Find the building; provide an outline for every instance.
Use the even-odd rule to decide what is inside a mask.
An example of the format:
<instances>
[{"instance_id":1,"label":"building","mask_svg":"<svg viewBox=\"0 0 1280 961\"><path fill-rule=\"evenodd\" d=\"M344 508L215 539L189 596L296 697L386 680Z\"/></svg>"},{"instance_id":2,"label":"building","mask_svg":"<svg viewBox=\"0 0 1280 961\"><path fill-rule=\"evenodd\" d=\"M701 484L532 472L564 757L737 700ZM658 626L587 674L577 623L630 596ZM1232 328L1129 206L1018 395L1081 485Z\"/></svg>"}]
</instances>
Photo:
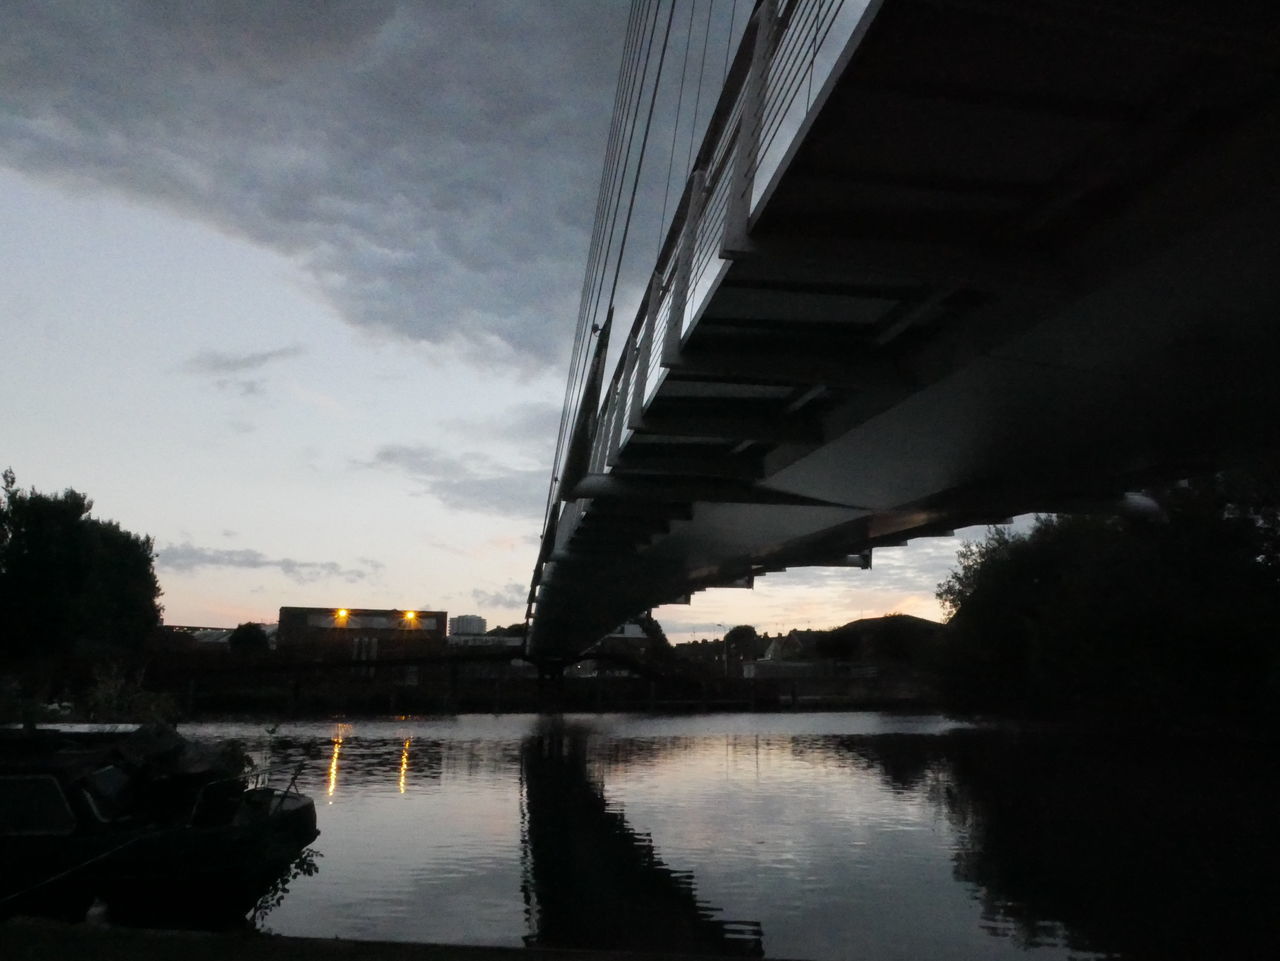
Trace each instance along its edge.
<instances>
[{"instance_id":1,"label":"building","mask_svg":"<svg viewBox=\"0 0 1280 961\"><path fill-rule=\"evenodd\" d=\"M451 649L471 649L512 650L519 651L523 648L524 638L520 636L450 633L446 640L447 646Z\"/></svg>"},{"instance_id":2,"label":"building","mask_svg":"<svg viewBox=\"0 0 1280 961\"><path fill-rule=\"evenodd\" d=\"M477 615L469 614L459 615L448 619L448 635L481 635L485 634L487 627L485 618Z\"/></svg>"},{"instance_id":3,"label":"building","mask_svg":"<svg viewBox=\"0 0 1280 961\"><path fill-rule=\"evenodd\" d=\"M587 656L570 666L566 673L570 677L630 676L634 674L633 667L651 658L654 642L641 624L634 620L625 622L603 637L586 652Z\"/></svg>"},{"instance_id":4,"label":"building","mask_svg":"<svg viewBox=\"0 0 1280 961\"><path fill-rule=\"evenodd\" d=\"M371 676L376 662L401 661L443 654L447 612L404 609L368 609L281 607L275 648L280 655L300 661L348 661L367 670Z\"/></svg>"}]
</instances>

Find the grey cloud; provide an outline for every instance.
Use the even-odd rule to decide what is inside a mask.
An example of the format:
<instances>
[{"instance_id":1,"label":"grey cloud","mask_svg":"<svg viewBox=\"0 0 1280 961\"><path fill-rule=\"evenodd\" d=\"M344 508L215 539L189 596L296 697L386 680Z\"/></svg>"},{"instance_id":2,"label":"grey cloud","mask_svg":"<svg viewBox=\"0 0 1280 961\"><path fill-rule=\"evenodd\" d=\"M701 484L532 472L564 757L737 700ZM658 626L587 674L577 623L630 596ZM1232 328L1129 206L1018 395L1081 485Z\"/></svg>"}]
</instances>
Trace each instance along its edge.
<instances>
[{"instance_id":1,"label":"grey cloud","mask_svg":"<svg viewBox=\"0 0 1280 961\"><path fill-rule=\"evenodd\" d=\"M873 571L876 587L932 595L941 581L945 579L955 565L956 554L961 544L952 536L914 540L908 547L878 550L873 553Z\"/></svg>"},{"instance_id":2,"label":"grey cloud","mask_svg":"<svg viewBox=\"0 0 1280 961\"><path fill-rule=\"evenodd\" d=\"M442 426L449 428L463 436L472 437L479 435L510 443L518 447L528 456L550 462L559 426L561 411L558 405L538 402L514 406L501 415L482 419L453 419L442 422Z\"/></svg>"},{"instance_id":3,"label":"grey cloud","mask_svg":"<svg viewBox=\"0 0 1280 961\"><path fill-rule=\"evenodd\" d=\"M171 36L178 46L210 68L231 68L274 79L311 62L331 62L348 56L382 27L394 11L394 0L365 0L357 5L343 0L275 0L267 5L257 0L187 0L180 4L152 5L137 0L127 5L150 19L156 32Z\"/></svg>"},{"instance_id":4,"label":"grey cloud","mask_svg":"<svg viewBox=\"0 0 1280 961\"><path fill-rule=\"evenodd\" d=\"M156 564L159 568L185 574L207 568L274 569L298 583L311 583L328 579L338 579L351 583L363 581L381 568L381 564L361 558L362 567L347 568L334 561L301 561L290 558L270 558L258 551L249 549L221 549L200 547L189 543L164 546L157 553Z\"/></svg>"},{"instance_id":5,"label":"grey cloud","mask_svg":"<svg viewBox=\"0 0 1280 961\"><path fill-rule=\"evenodd\" d=\"M482 454L455 456L425 445L385 445L377 450L372 460L355 466L398 470L420 484L423 490L450 507L486 513L532 519L542 516L548 477L545 468L532 469L511 467Z\"/></svg>"},{"instance_id":6,"label":"grey cloud","mask_svg":"<svg viewBox=\"0 0 1280 961\"><path fill-rule=\"evenodd\" d=\"M259 369L274 361L295 357L305 353L305 349L299 345L291 345L273 350L235 354L209 350L197 354L187 360L183 366L188 371L200 374L239 374ZM254 381L234 380L229 378L218 381L218 385L231 384L241 385L260 383Z\"/></svg>"},{"instance_id":7,"label":"grey cloud","mask_svg":"<svg viewBox=\"0 0 1280 961\"><path fill-rule=\"evenodd\" d=\"M960 543L955 537L930 537L913 540L907 547L880 548L873 551L873 566L870 571L840 567L792 568L785 574L787 584L802 587L818 588L834 592L863 590L894 591L932 595L938 583L944 579L953 567Z\"/></svg>"},{"instance_id":8,"label":"grey cloud","mask_svg":"<svg viewBox=\"0 0 1280 961\"><path fill-rule=\"evenodd\" d=\"M467 552L455 544L451 544L440 541L426 541L423 545L434 551L461 557L466 556Z\"/></svg>"},{"instance_id":9,"label":"grey cloud","mask_svg":"<svg viewBox=\"0 0 1280 961\"><path fill-rule=\"evenodd\" d=\"M264 382L260 380L241 380L221 379L214 382L215 386L223 390L232 390L238 392L241 397L259 396L265 393Z\"/></svg>"},{"instance_id":10,"label":"grey cloud","mask_svg":"<svg viewBox=\"0 0 1280 961\"><path fill-rule=\"evenodd\" d=\"M535 370L562 363L575 318L598 175L623 41L625 6L584 0L543 4L378 2L209 0L171 5L124 0L32 0L7 5L0 35L0 162L43 179L130 192L290 256L307 270L320 290L349 323L449 349L472 361Z\"/></svg>"},{"instance_id":11,"label":"grey cloud","mask_svg":"<svg viewBox=\"0 0 1280 961\"><path fill-rule=\"evenodd\" d=\"M481 589L472 589L471 596L476 604L483 607L500 608L523 608L527 602L528 586L516 583L510 583L495 591L488 591Z\"/></svg>"}]
</instances>

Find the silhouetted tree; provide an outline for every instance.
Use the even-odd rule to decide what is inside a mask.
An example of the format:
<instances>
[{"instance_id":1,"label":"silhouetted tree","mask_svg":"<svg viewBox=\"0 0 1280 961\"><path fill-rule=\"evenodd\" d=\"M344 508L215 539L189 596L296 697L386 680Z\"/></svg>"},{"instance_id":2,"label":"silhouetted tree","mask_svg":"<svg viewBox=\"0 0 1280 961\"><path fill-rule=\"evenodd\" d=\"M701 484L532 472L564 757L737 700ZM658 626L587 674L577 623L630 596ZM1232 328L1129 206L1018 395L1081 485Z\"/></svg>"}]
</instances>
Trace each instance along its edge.
<instances>
[{"instance_id":1,"label":"silhouetted tree","mask_svg":"<svg viewBox=\"0 0 1280 961\"><path fill-rule=\"evenodd\" d=\"M40 664L46 682L59 664L75 651L82 653L128 655L139 651L145 638L159 625L161 609L157 601L161 592L153 570L153 539L123 530L117 523L91 517L92 500L71 488L55 496L18 488L13 470L5 470L0 505L0 621L4 626L4 643L0 647L0 665L23 671Z\"/></svg>"},{"instance_id":2,"label":"silhouetted tree","mask_svg":"<svg viewBox=\"0 0 1280 961\"><path fill-rule=\"evenodd\" d=\"M863 651L863 643L862 630L853 623L821 633L815 644L815 653L821 658L826 658L847 660L859 657Z\"/></svg>"},{"instance_id":3,"label":"silhouetted tree","mask_svg":"<svg viewBox=\"0 0 1280 961\"><path fill-rule=\"evenodd\" d=\"M646 611L635 618L635 622L640 628L650 642L649 651L651 656L667 655L671 650L671 644L659 622L653 616L651 611Z\"/></svg>"},{"instance_id":4,"label":"silhouetted tree","mask_svg":"<svg viewBox=\"0 0 1280 961\"><path fill-rule=\"evenodd\" d=\"M756 629L750 625L737 625L726 632L724 636L724 644L726 652L745 660L754 660L756 656L756 647L758 636Z\"/></svg>"},{"instance_id":5,"label":"silhouetted tree","mask_svg":"<svg viewBox=\"0 0 1280 961\"><path fill-rule=\"evenodd\" d=\"M270 650L269 636L261 624L250 622L239 624L232 632L228 639L228 646L231 652L238 656L249 656L265 654Z\"/></svg>"},{"instance_id":6,"label":"silhouetted tree","mask_svg":"<svg viewBox=\"0 0 1280 961\"><path fill-rule=\"evenodd\" d=\"M1229 714L1266 711L1280 688L1280 662L1274 637L1280 606L1280 564L1276 560L1274 515L1258 501L1245 505L1233 499L1230 478L1220 477L1154 492L1164 517L1055 516L1038 518L1029 533L993 528L984 541L961 548L958 567L938 588L938 598L952 617L943 669L951 696L967 706L1039 712L1121 712L1149 717L1171 711Z\"/></svg>"},{"instance_id":7,"label":"silhouetted tree","mask_svg":"<svg viewBox=\"0 0 1280 961\"><path fill-rule=\"evenodd\" d=\"M524 637L526 633L526 626L522 621L505 627L494 627L486 632L486 636L497 637Z\"/></svg>"}]
</instances>

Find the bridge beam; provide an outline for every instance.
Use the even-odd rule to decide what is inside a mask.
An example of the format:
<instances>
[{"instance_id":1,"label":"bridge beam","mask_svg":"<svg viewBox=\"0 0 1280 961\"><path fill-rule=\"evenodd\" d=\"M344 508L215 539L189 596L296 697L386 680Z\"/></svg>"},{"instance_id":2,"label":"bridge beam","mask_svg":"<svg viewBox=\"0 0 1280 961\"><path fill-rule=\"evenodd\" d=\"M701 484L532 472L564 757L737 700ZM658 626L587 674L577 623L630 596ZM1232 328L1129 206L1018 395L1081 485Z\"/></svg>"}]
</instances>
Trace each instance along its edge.
<instances>
[{"instance_id":1,"label":"bridge beam","mask_svg":"<svg viewBox=\"0 0 1280 961\"><path fill-rule=\"evenodd\" d=\"M753 417L739 414L713 415L677 411L667 413L646 413L637 428L641 434L662 435L676 437L695 437L776 442L789 441L820 442L822 438L821 424L815 421L798 418L785 419L774 416Z\"/></svg>"},{"instance_id":2,"label":"bridge beam","mask_svg":"<svg viewBox=\"0 0 1280 961\"><path fill-rule=\"evenodd\" d=\"M832 506L829 502L801 495L720 479L704 478L698 479L661 475L625 475L614 473L587 475L578 482L572 493L574 497L599 501L615 500L636 503L655 503L668 510L698 502L806 506Z\"/></svg>"}]
</instances>

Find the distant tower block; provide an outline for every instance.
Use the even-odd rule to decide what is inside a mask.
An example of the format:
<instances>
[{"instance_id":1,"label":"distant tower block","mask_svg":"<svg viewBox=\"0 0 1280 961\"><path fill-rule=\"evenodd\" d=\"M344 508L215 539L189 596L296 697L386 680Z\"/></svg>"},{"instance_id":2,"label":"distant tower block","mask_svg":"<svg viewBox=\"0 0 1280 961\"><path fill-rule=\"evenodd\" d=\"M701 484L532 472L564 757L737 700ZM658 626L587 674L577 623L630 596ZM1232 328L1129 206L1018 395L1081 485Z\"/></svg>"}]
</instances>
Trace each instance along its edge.
<instances>
[{"instance_id":1,"label":"distant tower block","mask_svg":"<svg viewBox=\"0 0 1280 961\"><path fill-rule=\"evenodd\" d=\"M487 628L485 618L477 615L466 614L453 617L448 619L448 635L479 635L484 634Z\"/></svg>"}]
</instances>

